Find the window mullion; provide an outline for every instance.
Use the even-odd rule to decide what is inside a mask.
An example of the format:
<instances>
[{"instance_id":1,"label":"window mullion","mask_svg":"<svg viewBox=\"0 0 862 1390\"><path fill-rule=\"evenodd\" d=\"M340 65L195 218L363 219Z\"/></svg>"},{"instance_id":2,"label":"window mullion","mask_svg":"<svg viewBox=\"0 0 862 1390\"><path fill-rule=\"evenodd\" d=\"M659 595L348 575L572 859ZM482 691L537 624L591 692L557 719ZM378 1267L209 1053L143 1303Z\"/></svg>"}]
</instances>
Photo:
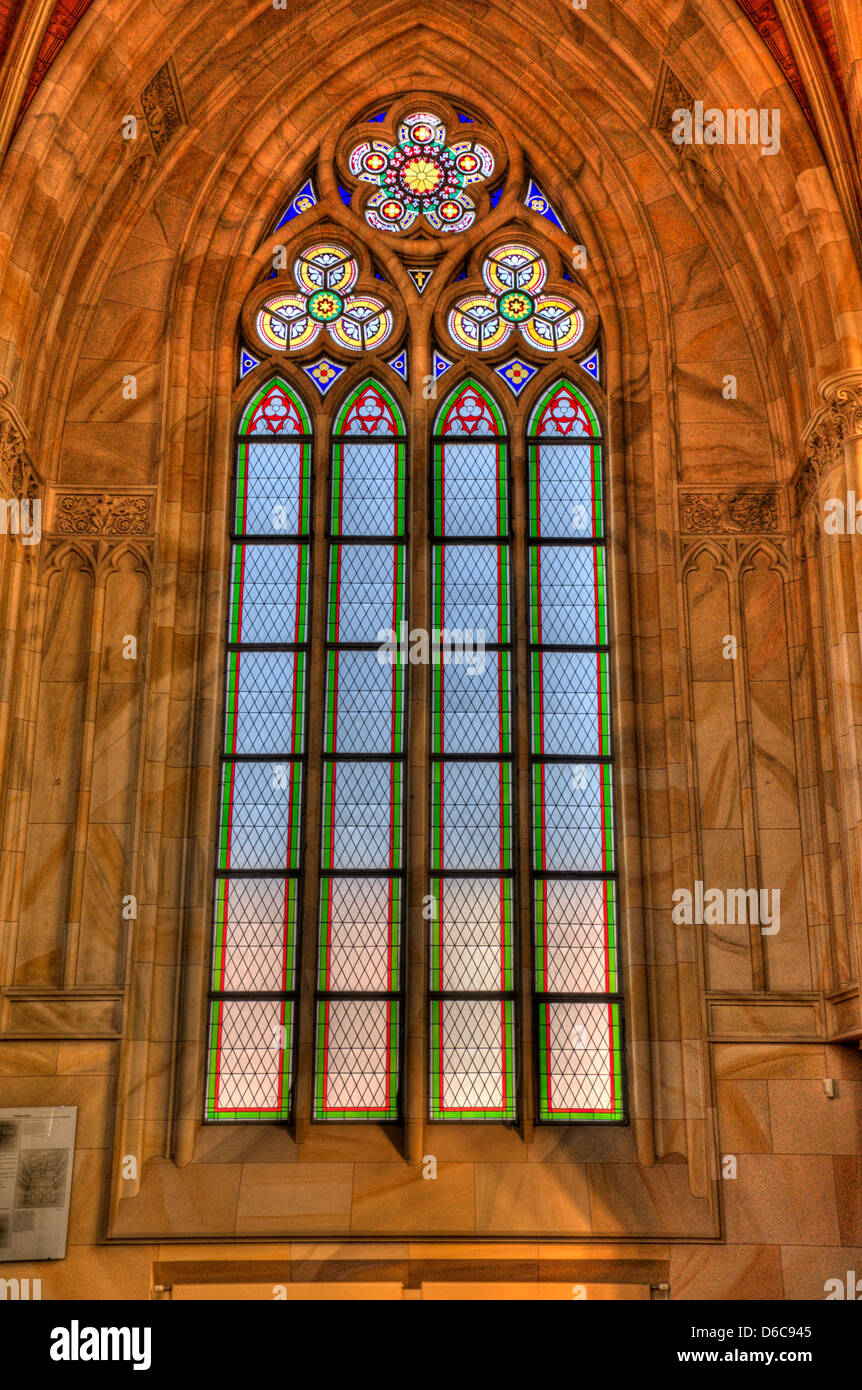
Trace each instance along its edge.
<instances>
[{"instance_id":1,"label":"window mullion","mask_svg":"<svg viewBox=\"0 0 862 1390\"><path fill-rule=\"evenodd\" d=\"M322 752L322 712L324 708L326 668L325 636L327 605L328 560L327 526L330 440L328 431L321 420L315 432L312 499L310 585L310 644L309 648L307 778L300 944L300 979L295 1101L295 1138L300 1145L308 1138L312 1109L315 991L321 822Z\"/></svg>"},{"instance_id":2,"label":"window mullion","mask_svg":"<svg viewBox=\"0 0 862 1390\"><path fill-rule=\"evenodd\" d=\"M518 965L516 979L518 1020L520 1127L524 1142L532 1142L535 1118L535 1076L534 1037L531 849L532 843L532 809L530 779L530 725L529 582L528 578L526 449L522 431L517 431L510 437L512 502L513 708L514 765L516 770L515 892L516 896L515 927Z\"/></svg>"},{"instance_id":3,"label":"window mullion","mask_svg":"<svg viewBox=\"0 0 862 1390\"><path fill-rule=\"evenodd\" d=\"M404 1124L404 1158L417 1165L423 1156L427 1100L427 924L420 909L428 890L429 852L428 820L430 669L426 663L409 666L406 744L406 814L407 826L405 871L404 1058L402 1097ZM411 402L410 439L408 446L408 625L431 633L429 510L431 494L429 459L429 407L417 384L429 380L430 354L424 339L415 343L412 379L417 385Z\"/></svg>"}]
</instances>

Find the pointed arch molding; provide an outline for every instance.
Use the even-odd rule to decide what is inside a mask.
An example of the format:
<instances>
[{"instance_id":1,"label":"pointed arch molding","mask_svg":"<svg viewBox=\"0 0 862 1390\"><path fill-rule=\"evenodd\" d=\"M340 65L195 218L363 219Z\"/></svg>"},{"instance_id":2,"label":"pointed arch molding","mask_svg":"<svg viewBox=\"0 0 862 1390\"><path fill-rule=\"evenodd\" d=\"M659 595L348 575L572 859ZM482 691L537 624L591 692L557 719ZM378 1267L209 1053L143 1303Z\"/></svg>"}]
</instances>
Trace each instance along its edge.
<instances>
[{"instance_id":1,"label":"pointed arch molding","mask_svg":"<svg viewBox=\"0 0 862 1390\"><path fill-rule=\"evenodd\" d=\"M65 161L41 163L39 197L65 211L65 231L47 274L37 253L17 240L19 281L8 301L21 306L3 357L14 364L17 400L37 435L34 454L79 531L53 538L89 548L119 539L133 497L148 499L147 532L156 560L151 643L152 689L146 692L131 863L141 862L140 918L131 936L110 1235L169 1238L201 1234L197 1221L209 1155L226 1156L217 1176L238 1183L250 1136L200 1131L202 998L210 933L210 878L227 571L227 513L238 394L235 392L237 329L245 299L269 268L259 250L278 207L294 190L321 148L333 150L345 123L421 83L491 117L589 252L589 281L602 325L606 395L591 389L608 441L608 503L613 518L609 568L617 646L614 684L620 709L620 872L625 879L631 1043L643 1063L636 1066L632 1132L615 1133L601 1152L586 1131L560 1146L571 1161L561 1184L585 1192L586 1166L594 1172L593 1225L563 1231L553 1220L554 1202L537 1200L537 1230L571 1238L719 1236L721 1186L710 1180L715 1134L709 1120L709 1021L689 940L668 941L667 866L694 880L698 852L696 822L677 790L690 753L690 729L679 716L684 682L675 489L718 496L716 529L722 544L745 547L765 526L738 525L736 497L778 498L761 510L783 524L781 441L800 437L796 401L808 398L809 380L855 359L850 325L861 297L853 275L840 282L832 268L846 239L801 200L816 186L808 130L766 165L724 150L741 203L710 191L711 221L683 181L663 144L647 131L652 88L643 73L657 71L669 34L655 4L632 0L611 45L598 20L549 1L541 11L549 68L502 61L511 44L535 52L536 5L490 3L478 30L448 5L417 20L415 5L374 5L360 33L342 3L314 13L317 43L298 53L299 68L273 100L289 22L269 5L237 6L233 37L255 52L241 102L227 52L205 61L227 26L208 23L206 5L160 9L174 26L174 59L190 124L134 182L118 160L115 93L108 74L86 72L98 137L82 143ZM757 443L736 471L721 472L728 437L714 429L718 444L702 453L679 433L699 424L698 380L679 381L682 349L713 334L691 332L690 266L669 263L670 231L678 225L728 292L724 297L727 326L747 360L752 384L749 416ZM129 430L110 464L84 450L70 459L68 421L81 419L77 373L99 316L126 320L126 346L138 353L134 323L152 324L153 394L138 403L151 434ZM724 0L698 7L680 72L708 87L697 53L710 53L732 75L719 85L733 105L766 104L773 71L753 57L742 101L724 83L735 81L719 22L728 16ZM494 210L456 249L459 264L483 237L510 227L545 236L564 254L571 245L519 202L520 187L509 187ZM0 212L0 232L13 241L24 204L35 193L23 156L46 137L32 114L12 150L9 205ZM163 265L148 285L147 317L122 298L128 238L146 232ZM278 1130L267 1138L283 1192L294 1179L329 1181L325 1164L301 1163L291 1135ZM758 219L802 228L795 245L801 296ZM302 1232L271 1207L260 1221L243 1206L234 1228L216 1234L284 1235ZM339 198L334 184L323 191L325 206L308 213L364 241L363 225ZM153 74L152 45L138 59L123 23L117 39L141 90ZM382 249L380 267L407 303L406 279L394 250ZM418 334L411 344L411 382L431 374L430 356ZM140 1197L131 1199L118 1159L129 1152L138 1158ZM750 355L742 308L755 318L764 352ZM700 377L717 391L722 374L710 359ZM825 330L814 305L842 325L843 339ZM328 441L319 430L316 461L326 478ZM509 418L522 426L529 390L512 406ZM70 103L79 95L83 71L70 72ZM618 140L606 111L614 105L623 134ZM352 1234L380 1232L357 1217ZM31 672L26 697L38 693L38 671ZM55 326L70 326L61 354ZM398 1177L391 1145L381 1158ZM649 1165L681 1153L688 1162ZM476 375L487 386L490 372L477 363ZM444 258L434 274L458 269ZM333 392L319 417L329 422Z\"/></svg>"},{"instance_id":2,"label":"pointed arch molding","mask_svg":"<svg viewBox=\"0 0 862 1390\"><path fill-rule=\"evenodd\" d=\"M183 823L170 805L157 815L162 772L155 757L145 772L144 801L151 809L148 832L149 875L181 887L181 903L149 900L146 908L162 923L179 922L176 950L178 1021L168 1070L164 1068L164 1049L140 1033L127 1043L116 1154L141 1153L139 1197L120 1179L115 1183L110 1230L114 1236L158 1230L151 1203L155 1187L165 1182L179 1192L194 1182L213 1139L202 1127L203 1017L210 927L209 895L200 866L209 864L217 792L212 768L221 704L213 693L225 598L227 503L233 434L242 393L233 387L236 325L254 287L249 261L238 258L235 224L223 225L210 203L178 271L174 302L174 342L165 426L165 482L157 522L162 568L154 661L171 675L167 697L181 742L195 749L199 764L185 777ZM649 351L649 333L673 335L655 304L661 301L646 229L633 203L628 231L619 204L607 201L613 173L581 190L559 190L567 222L595 252L591 277L607 353L608 500L614 521L610 579L618 643L613 678L625 716L620 720L619 855L625 887L626 985L633 1123L619 1140L620 1150L638 1175L669 1154L682 1154L687 1162L668 1168L689 1234L718 1234L720 1216L709 1161L717 1139L708 1119L708 1070L705 1033L698 1027L699 991L682 936L675 944L676 1000L661 1048L651 1049L651 1020L663 1015L660 980L667 949L661 881L664 851L644 844L634 829L643 815L663 827L675 863L691 857L690 829L676 812L670 769L685 762L681 723L665 716L665 700L675 700L670 674L659 702L635 702L629 648L652 621L657 585L651 551L659 531L658 508L673 506L672 427L662 402L667 401L672 354L653 354L648 378L637 374ZM132 963L130 1016L138 1020L165 1013L169 980L153 971L137 945ZM458 263L490 233L515 236L520 225L543 238L541 220L518 205L514 191L461 246ZM310 216L309 227L341 227L360 244L367 244L368 232L330 189ZM620 1228L645 1237L659 1228L637 1212L618 1213L608 1172L608 1202L590 1236ZM421 381L431 366L418 327L429 326L433 300L413 301L411 373ZM187 672L172 669L176 631L193 634L190 659L199 676L197 706L189 704ZM328 424L338 403L334 392L314 404L317 467L326 470ZM231 264L215 304L202 279L206 241ZM502 385L480 360L463 362L439 388L445 397L466 372L504 398ZM546 380L545 372L510 410L512 448ZM287 1183L298 1151L293 1133L275 1138ZM254 206L256 170L221 196ZM197 558L204 578L194 594L176 577L181 558L186 567ZM657 577L662 608L675 607L675 578L667 565ZM627 499L636 487L644 499L636 533L627 538ZM620 284L614 255L602 252L606 239L615 244L638 286ZM187 348L192 342L214 343L204 379ZM379 256L397 303L397 262L385 241ZM266 1229L272 1235L296 1234L289 1220L273 1213ZM411 477L418 486L427 476L427 461L414 454ZM522 144L503 115L494 115L514 147ZM220 1133L218 1143L238 1155L240 1138ZM359 367L339 383L345 393L359 383ZM568 244L551 230L545 240L565 254ZM370 109L377 87L350 102ZM593 1153L587 1131L576 1145L586 1159ZM426 417L408 420L411 434L430 425ZM488 98L465 93L464 100L488 109ZM289 354L277 356L278 370L292 371ZM604 396L584 382L590 401ZM329 126L332 140L344 119ZM600 233L596 217L608 218ZM392 391L404 399L401 382Z\"/></svg>"}]
</instances>

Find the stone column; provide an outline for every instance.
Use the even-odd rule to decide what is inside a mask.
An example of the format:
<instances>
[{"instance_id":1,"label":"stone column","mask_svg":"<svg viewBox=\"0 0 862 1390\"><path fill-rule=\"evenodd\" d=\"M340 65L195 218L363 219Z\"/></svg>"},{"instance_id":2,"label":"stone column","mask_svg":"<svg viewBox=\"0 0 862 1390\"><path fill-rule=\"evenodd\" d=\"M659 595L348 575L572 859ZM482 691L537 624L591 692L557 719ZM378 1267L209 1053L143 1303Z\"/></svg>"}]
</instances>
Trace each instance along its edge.
<instances>
[{"instance_id":1,"label":"stone column","mask_svg":"<svg viewBox=\"0 0 862 1390\"><path fill-rule=\"evenodd\" d=\"M852 953L855 940L855 964L850 965L858 984L862 954L862 369L853 369L826 380L819 388L826 404L816 413L805 434L805 454L795 482L797 511L810 540L823 623L823 641L835 763L837 809L844 852L843 876ZM862 1001L858 992L830 1011L830 1034L862 1037Z\"/></svg>"},{"instance_id":2,"label":"stone column","mask_svg":"<svg viewBox=\"0 0 862 1390\"><path fill-rule=\"evenodd\" d=\"M0 163L5 154L14 133L16 121L51 17L55 7L54 0L23 0L7 52L4 56L0 73Z\"/></svg>"},{"instance_id":3,"label":"stone column","mask_svg":"<svg viewBox=\"0 0 862 1390\"><path fill-rule=\"evenodd\" d=\"M829 0L829 7L838 48L847 96L851 129L858 152L862 146L862 7L857 0Z\"/></svg>"}]
</instances>

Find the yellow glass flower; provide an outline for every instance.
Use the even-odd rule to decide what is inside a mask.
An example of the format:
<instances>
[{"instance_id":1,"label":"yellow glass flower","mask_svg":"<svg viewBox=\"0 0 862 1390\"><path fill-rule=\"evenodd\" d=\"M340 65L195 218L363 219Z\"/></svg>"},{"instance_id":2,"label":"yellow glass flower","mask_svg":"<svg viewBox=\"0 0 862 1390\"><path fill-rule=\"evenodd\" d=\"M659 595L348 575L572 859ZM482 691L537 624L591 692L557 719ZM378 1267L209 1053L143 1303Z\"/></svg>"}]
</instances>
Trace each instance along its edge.
<instances>
[{"instance_id":1,"label":"yellow glass flower","mask_svg":"<svg viewBox=\"0 0 862 1390\"><path fill-rule=\"evenodd\" d=\"M441 172L437 165L426 159L419 158L406 164L403 171L404 181L411 190L416 193L426 193L432 191L439 183L441 179Z\"/></svg>"}]
</instances>

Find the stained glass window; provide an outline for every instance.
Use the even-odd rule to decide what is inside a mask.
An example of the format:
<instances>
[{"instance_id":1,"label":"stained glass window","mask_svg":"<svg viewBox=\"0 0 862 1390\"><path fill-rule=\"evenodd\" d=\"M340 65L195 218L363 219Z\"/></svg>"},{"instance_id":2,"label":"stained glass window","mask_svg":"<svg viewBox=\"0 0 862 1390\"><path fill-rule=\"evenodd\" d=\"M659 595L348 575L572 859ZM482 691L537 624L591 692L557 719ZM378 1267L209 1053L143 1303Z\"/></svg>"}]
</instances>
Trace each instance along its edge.
<instances>
[{"instance_id":1,"label":"stained glass window","mask_svg":"<svg viewBox=\"0 0 862 1390\"><path fill-rule=\"evenodd\" d=\"M528 441L531 733L535 994L538 1046L538 1119L546 1121L611 1121L623 1118L620 1002L616 930L617 885L613 821L613 773L609 687L608 621L600 427L592 406L570 383L562 380L546 391L531 415Z\"/></svg>"},{"instance_id":2,"label":"stained glass window","mask_svg":"<svg viewBox=\"0 0 862 1390\"><path fill-rule=\"evenodd\" d=\"M330 508L320 894L313 1115L316 1120L393 1120L399 1116L398 1073L401 980L405 708L405 670L400 643L406 615L405 426L396 401L381 383L370 378L354 390L338 412L333 429Z\"/></svg>"},{"instance_id":3,"label":"stained glass window","mask_svg":"<svg viewBox=\"0 0 862 1390\"><path fill-rule=\"evenodd\" d=\"M514 1014L512 660L508 451L505 428L498 404L477 382L468 379L452 391L437 414L433 452L431 793L430 992L430 1117L435 1120L513 1120L517 1113Z\"/></svg>"},{"instance_id":4,"label":"stained glass window","mask_svg":"<svg viewBox=\"0 0 862 1390\"><path fill-rule=\"evenodd\" d=\"M311 444L309 416L301 399L283 379L275 378L258 390L244 411L238 435L231 513L232 527L219 828L217 842L206 1111L207 1119L242 1121L287 1119L291 1108L297 968L297 937L303 800L308 642L308 565Z\"/></svg>"},{"instance_id":5,"label":"stained glass window","mask_svg":"<svg viewBox=\"0 0 862 1390\"><path fill-rule=\"evenodd\" d=\"M424 1122L531 1125L624 1120L610 639L601 427L592 399L602 390L595 308L541 228L563 225L532 180L525 197L502 132L445 104L436 111L422 101L379 106L336 144L326 179L314 172L278 221L273 273L248 290L239 349L242 401L232 498L225 681L205 1117L211 1121L294 1120L299 1144L311 1122L403 1122L405 1152L417 1154ZM452 234L472 227L505 197L527 208L452 265L416 251L418 234L442 250ZM315 401L316 446L304 393ZM356 214L347 230L342 202Z\"/></svg>"},{"instance_id":6,"label":"stained glass window","mask_svg":"<svg viewBox=\"0 0 862 1390\"><path fill-rule=\"evenodd\" d=\"M296 289L280 289L264 301L257 315L256 330L262 345L273 351L301 351L315 343L325 327L334 344L353 352L371 351L384 343L392 331L393 317L391 311L375 296L352 293L359 275L358 263L345 248L335 243L315 243L305 249L295 262L292 273Z\"/></svg>"}]
</instances>

